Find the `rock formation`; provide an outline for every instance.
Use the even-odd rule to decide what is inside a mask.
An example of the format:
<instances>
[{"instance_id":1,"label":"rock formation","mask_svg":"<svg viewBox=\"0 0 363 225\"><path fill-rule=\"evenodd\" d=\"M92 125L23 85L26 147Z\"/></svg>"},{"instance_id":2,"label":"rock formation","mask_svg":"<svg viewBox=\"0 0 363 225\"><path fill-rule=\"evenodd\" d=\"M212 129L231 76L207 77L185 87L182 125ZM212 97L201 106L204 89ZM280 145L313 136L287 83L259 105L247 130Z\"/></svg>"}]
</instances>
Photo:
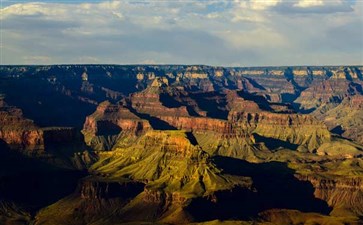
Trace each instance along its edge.
<instances>
[{"instance_id":1,"label":"rock formation","mask_svg":"<svg viewBox=\"0 0 363 225\"><path fill-rule=\"evenodd\" d=\"M35 224L113 224L126 223L149 224L189 224L194 222L251 224L258 223L289 224L360 224L363 216L362 198L363 114L363 66L232 67L228 68L197 65L137 65L133 66L101 65L55 65L51 66L0 66L0 89L4 95L0 97L0 222L9 223L20 220ZM23 189L24 183L29 183L30 190ZM30 191L34 197L24 198Z\"/></svg>"}]
</instances>

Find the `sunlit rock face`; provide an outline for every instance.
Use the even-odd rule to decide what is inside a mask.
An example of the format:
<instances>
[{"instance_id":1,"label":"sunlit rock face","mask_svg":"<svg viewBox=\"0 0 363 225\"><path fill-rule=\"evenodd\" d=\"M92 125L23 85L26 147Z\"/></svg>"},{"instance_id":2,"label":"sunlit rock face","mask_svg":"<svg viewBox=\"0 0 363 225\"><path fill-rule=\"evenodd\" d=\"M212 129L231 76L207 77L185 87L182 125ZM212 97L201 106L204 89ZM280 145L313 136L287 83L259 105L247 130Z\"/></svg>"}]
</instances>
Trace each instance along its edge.
<instances>
[{"instance_id":1,"label":"sunlit rock face","mask_svg":"<svg viewBox=\"0 0 363 225\"><path fill-rule=\"evenodd\" d=\"M362 190L363 192L362 178L341 178L336 179L322 178L310 176L299 176L298 179L303 180L309 181L315 187L314 196L327 202L330 206L334 208L332 215L344 215L344 213L361 214L363 210L362 203L363 199Z\"/></svg>"},{"instance_id":2,"label":"sunlit rock face","mask_svg":"<svg viewBox=\"0 0 363 225\"><path fill-rule=\"evenodd\" d=\"M43 134L42 130L37 127L31 120L24 118L21 110L15 107L8 106L4 101L2 101L0 110L0 138L6 143L14 148L17 148L31 151L44 148L44 143Z\"/></svg>"},{"instance_id":3,"label":"sunlit rock face","mask_svg":"<svg viewBox=\"0 0 363 225\"><path fill-rule=\"evenodd\" d=\"M147 120L143 120L134 114L128 109L120 104L114 105L107 101L100 104L92 115L86 117L86 120L82 131L85 137L85 142L93 148L100 150L109 150L115 144L116 140L121 133L127 135L132 136L136 136L150 129L152 129L150 124Z\"/></svg>"},{"instance_id":4,"label":"sunlit rock face","mask_svg":"<svg viewBox=\"0 0 363 225\"><path fill-rule=\"evenodd\" d=\"M48 144L67 143L78 140L76 132L73 128L65 127L54 127L40 128L39 126L35 125L33 121L28 119L24 118L22 111L16 107L10 106L9 107L4 101L0 110L0 139L6 143L10 148L30 153L43 152L46 148Z\"/></svg>"}]
</instances>

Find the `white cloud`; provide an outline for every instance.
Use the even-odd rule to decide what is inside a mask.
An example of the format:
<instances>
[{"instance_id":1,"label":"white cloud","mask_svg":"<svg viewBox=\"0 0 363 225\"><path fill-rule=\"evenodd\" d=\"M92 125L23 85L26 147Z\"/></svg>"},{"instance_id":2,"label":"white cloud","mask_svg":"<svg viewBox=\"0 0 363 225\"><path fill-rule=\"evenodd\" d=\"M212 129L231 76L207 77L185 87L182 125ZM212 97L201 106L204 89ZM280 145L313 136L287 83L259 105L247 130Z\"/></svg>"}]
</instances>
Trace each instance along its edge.
<instances>
[{"instance_id":1,"label":"white cloud","mask_svg":"<svg viewBox=\"0 0 363 225\"><path fill-rule=\"evenodd\" d=\"M265 10L271 7L273 7L282 2L282 0L251 0L250 5L251 3L251 8L255 10Z\"/></svg>"},{"instance_id":2,"label":"white cloud","mask_svg":"<svg viewBox=\"0 0 363 225\"><path fill-rule=\"evenodd\" d=\"M290 9L290 11L294 13L298 12L301 13L324 13L329 14L341 12L351 12L355 9L353 9L354 5L355 5L359 4L360 0L359 0L354 3L352 1L344 0L331 0L327 1L319 0L300 0L296 2L295 2Z\"/></svg>"},{"instance_id":3,"label":"white cloud","mask_svg":"<svg viewBox=\"0 0 363 225\"><path fill-rule=\"evenodd\" d=\"M294 3L294 6L298 7L307 8L305 7L310 7L323 6L324 5L324 1L322 0L302 0L298 1L295 5Z\"/></svg>"},{"instance_id":4,"label":"white cloud","mask_svg":"<svg viewBox=\"0 0 363 225\"><path fill-rule=\"evenodd\" d=\"M252 10L265 10L275 6L282 2L282 0L235 0L234 3L234 5L240 8Z\"/></svg>"},{"instance_id":5,"label":"white cloud","mask_svg":"<svg viewBox=\"0 0 363 225\"><path fill-rule=\"evenodd\" d=\"M65 9L61 4L57 4L53 7L51 8L47 7L47 3L18 3L20 4L16 4L0 9L1 14L1 18L5 18L11 16L34 16L38 15L49 16L62 16L66 14L67 13Z\"/></svg>"}]
</instances>

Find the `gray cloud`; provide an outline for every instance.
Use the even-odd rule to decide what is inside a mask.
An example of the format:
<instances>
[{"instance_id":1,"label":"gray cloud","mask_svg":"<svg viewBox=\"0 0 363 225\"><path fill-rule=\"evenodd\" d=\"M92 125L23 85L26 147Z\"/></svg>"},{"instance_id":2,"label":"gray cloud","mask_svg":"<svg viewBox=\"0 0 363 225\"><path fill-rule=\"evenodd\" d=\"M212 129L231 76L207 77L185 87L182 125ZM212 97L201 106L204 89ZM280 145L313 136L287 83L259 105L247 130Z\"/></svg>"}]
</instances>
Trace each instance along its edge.
<instances>
[{"instance_id":1,"label":"gray cloud","mask_svg":"<svg viewBox=\"0 0 363 225\"><path fill-rule=\"evenodd\" d=\"M298 1L294 0L296 1L287 1L277 5L274 9L275 10L280 13L289 14L297 14L295 13L304 14L325 14L344 13L348 13L354 11L352 7L352 2L348 1L341 1L336 2L332 0L333 1L322 1L322 5L313 5L309 7L298 7L297 5Z\"/></svg>"},{"instance_id":2,"label":"gray cloud","mask_svg":"<svg viewBox=\"0 0 363 225\"><path fill-rule=\"evenodd\" d=\"M169 1L154 1L137 3L117 2L59 4L47 3L33 3L14 5L2 9L1 19L3 40L1 48L3 55L1 64L46 63L140 63L144 62L190 64L233 65L279 65L324 64L363 64L362 54L363 44L361 40L363 30L362 11L360 11L361 2L351 3L327 4L301 8L296 7L297 1L277 1L273 4L255 5L260 3L251 1L240 2L220 1L183 2Z\"/></svg>"}]
</instances>

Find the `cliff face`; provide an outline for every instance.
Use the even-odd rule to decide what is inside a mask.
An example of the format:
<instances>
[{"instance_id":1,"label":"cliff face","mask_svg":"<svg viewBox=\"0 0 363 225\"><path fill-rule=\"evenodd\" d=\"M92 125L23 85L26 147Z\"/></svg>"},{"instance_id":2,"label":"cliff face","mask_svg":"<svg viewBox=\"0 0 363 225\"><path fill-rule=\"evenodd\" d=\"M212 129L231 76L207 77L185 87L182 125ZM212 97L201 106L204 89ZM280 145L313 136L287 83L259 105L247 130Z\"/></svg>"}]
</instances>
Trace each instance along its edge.
<instances>
[{"instance_id":1,"label":"cliff face","mask_svg":"<svg viewBox=\"0 0 363 225\"><path fill-rule=\"evenodd\" d=\"M78 170L86 171L88 177L80 180L75 192L68 196L60 196L58 201L40 210L33 222L37 224L111 224L127 222L145 222L175 224L230 219L268 221L280 224L318 223L327 224L332 221L346 221L347 216L357 222L363 214L362 203L362 138L363 66L323 67L274 67L228 68L204 66L156 65L119 66L105 65L63 65L59 66L22 67L0 66L0 88L12 104L19 106L26 116L34 120L25 119L21 110L7 105L0 96L0 148L11 148L49 159L48 163L58 165L63 164ZM83 145L83 138L74 127L79 127L83 122L83 134L88 147ZM31 89L26 97L18 90ZM0 181L6 183L9 178L0 176ZM59 125L71 127L46 127L50 125ZM22 176L10 178L22 180Z\"/></svg>"},{"instance_id":2,"label":"cliff face","mask_svg":"<svg viewBox=\"0 0 363 225\"><path fill-rule=\"evenodd\" d=\"M160 116L159 118L164 121L176 128L179 129L183 130L200 132L207 131L212 131L218 133L222 135L228 134L232 134L232 128L228 122L223 120L207 118L193 117L188 117L166 116Z\"/></svg>"},{"instance_id":3,"label":"cliff face","mask_svg":"<svg viewBox=\"0 0 363 225\"><path fill-rule=\"evenodd\" d=\"M148 114L152 116L172 115L179 116L190 116L185 106L171 108L165 107L162 103L160 98L163 91L167 90L162 88L167 85L164 80L159 79L155 79L151 85L147 88L141 92L135 93L130 96L131 106L134 109L139 113L144 114Z\"/></svg>"},{"instance_id":4,"label":"cliff face","mask_svg":"<svg viewBox=\"0 0 363 225\"><path fill-rule=\"evenodd\" d=\"M258 112L262 110L260 106L257 102L257 101L262 99L262 102L259 103L268 108L268 104L267 102L263 97L257 96L253 99L255 101L249 100L240 96L239 92L227 90L226 93L226 97L227 107L230 112L233 111L242 112L240 111L254 112ZM250 98L254 98L252 97L250 96Z\"/></svg>"},{"instance_id":5,"label":"cliff face","mask_svg":"<svg viewBox=\"0 0 363 225\"><path fill-rule=\"evenodd\" d=\"M294 113L289 109L282 106L277 108L278 112L273 112L276 106L272 105L262 96L252 95L243 91L239 92L227 90L219 94L214 92L202 95L189 96L196 101L185 101L186 97L181 98L178 90L170 88L163 80L154 80L150 86L141 92L132 94L125 102L116 106L109 103L102 103L93 115L87 117L84 127L87 143L94 147L90 142L99 143L110 141L114 145L121 131L131 130L133 134L142 133L143 128L152 129L172 129L185 130L202 139L202 132L208 133L205 137L213 134L217 141L206 149L206 145L202 148L210 153L226 154L226 148L222 150L221 146L227 146L230 155L241 155L246 156L248 152L255 152L259 149L265 152L266 148L260 143L274 143L270 146L287 148L304 152L315 152L324 143L332 141L330 133L325 125L309 115L301 115ZM187 109L191 106L199 109L205 107L207 115L191 116ZM162 104L161 97L163 93L169 96L169 102L174 102L175 107L168 107ZM210 112L214 112L216 116L220 112L228 112L226 119L219 119L207 117ZM103 130L110 132L114 131L112 139L104 141L100 139ZM143 124L146 120L150 121L150 125ZM101 148L104 148L110 144L103 144ZM171 95L169 91L175 91Z\"/></svg>"},{"instance_id":6,"label":"cliff face","mask_svg":"<svg viewBox=\"0 0 363 225\"><path fill-rule=\"evenodd\" d=\"M147 220L165 220L171 223L183 221L190 222L190 218L184 210L185 206L189 205L192 199L198 196L208 196L217 191L230 189L234 187L238 187L249 190L251 187L251 181L248 177L225 175L212 163L208 154L199 147L191 142L187 133L180 131L149 131L131 143L126 140L118 140L121 142L125 142L130 144L119 143L115 146L124 146L122 147L117 147L111 152L105 152L100 155L100 161L94 164L91 169L92 173L102 175L111 179L130 178L145 183L145 189L124 208L124 220L132 219Z\"/></svg>"},{"instance_id":7,"label":"cliff face","mask_svg":"<svg viewBox=\"0 0 363 225\"><path fill-rule=\"evenodd\" d=\"M355 95L344 98L341 103L337 104L327 104L320 107L314 113L316 117L324 121L325 123L331 131L344 137L355 141L363 145L363 102L363 95Z\"/></svg>"},{"instance_id":8,"label":"cliff face","mask_svg":"<svg viewBox=\"0 0 363 225\"><path fill-rule=\"evenodd\" d=\"M132 124L133 120L139 120L139 118L121 105L114 105L109 102L102 102L97 108L95 112L91 115L87 117L84 126L84 130L91 133L95 135L103 130L107 131L112 132L112 124L117 127L119 122L120 124L119 129L132 130L137 127L130 126L129 122Z\"/></svg>"},{"instance_id":9,"label":"cliff face","mask_svg":"<svg viewBox=\"0 0 363 225\"><path fill-rule=\"evenodd\" d=\"M125 176L147 183L146 187L150 190L163 190L167 192L178 192L185 196L193 196L205 193L210 193L217 190L244 183L244 179L241 180L242 183L236 182L235 178L224 178L220 171L209 161L209 155L196 146L191 143L186 133L181 131L150 131L133 142L127 145L120 143L116 146L125 146L123 147L117 147L113 152L100 154L101 160L92 166L92 171L103 174L107 174L111 177L117 178ZM114 161L119 166L114 166ZM127 159L122 156L128 155ZM123 142L128 140L119 140Z\"/></svg>"},{"instance_id":10,"label":"cliff face","mask_svg":"<svg viewBox=\"0 0 363 225\"><path fill-rule=\"evenodd\" d=\"M160 117L160 119L179 129L185 130L198 133L203 132L213 132L218 136L231 137L248 137L254 133L267 138L272 138L270 141L274 139L297 145L300 151L308 151L312 152L319 148L320 144L331 141L331 136L325 125L309 116L277 114L263 112L259 113L231 112L228 121L206 118L174 117Z\"/></svg>"},{"instance_id":11,"label":"cliff face","mask_svg":"<svg viewBox=\"0 0 363 225\"><path fill-rule=\"evenodd\" d=\"M4 131L0 131L0 138L6 142L10 147L16 149L20 149L34 151L38 150L43 148L44 144L44 141L41 130L24 130L16 131L2 130Z\"/></svg>"},{"instance_id":12,"label":"cliff face","mask_svg":"<svg viewBox=\"0 0 363 225\"><path fill-rule=\"evenodd\" d=\"M346 97L358 94L361 94L362 87L358 84L350 81L351 80L346 80L338 79L331 77L330 79L317 82L302 92L300 97L295 101L300 104L302 108L307 110L318 107L322 104L332 102L340 102Z\"/></svg>"},{"instance_id":13,"label":"cliff face","mask_svg":"<svg viewBox=\"0 0 363 225\"><path fill-rule=\"evenodd\" d=\"M250 93L257 93L264 96L271 102L295 103L300 104L303 111L312 110L325 101L339 99L352 92L362 94L362 66L322 67L264 67L228 68L204 66L178 66L174 65L156 66L117 66L95 65L91 66L79 65L54 66L27 67L5 66L0 68L2 76L8 80L0 85L11 104L15 103L25 111L28 116L41 126L74 126L81 127L84 117L94 111L98 103L108 100L113 103L134 92L143 90L156 80L160 80L170 86L181 88L188 92L204 92L221 91L226 89L233 90L243 90ZM33 90L29 95L28 101L23 101L17 90L21 90L28 88ZM61 110L51 101L45 97L51 95L65 103ZM52 112L47 114L43 112L50 108ZM178 113L185 113L185 109L180 109ZM36 79L29 79L30 75ZM87 77L82 76L87 73Z\"/></svg>"},{"instance_id":14,"label":"cliff face","mask_svg":"<svg viewBox=\"0 0 363 225\"><path fill-rule=\"evenodd\" d=\"M109 102L104 102L98 106L96 111L91 115L87 117L84 125L83 132L85 136L85 142L91 146L95 149L102 150L108 150L112 148L116 141L118 137L121 133L125 133L131 136L139 135L152 128L148 120L143 120L131 112L126 108L120 104L114 105Z\"/></svg>"},{"instance_id":15,"label":"cliff face","mask_svg":"<svg viewBox=\"0 0 363 225\"><path fill-rule=\"evenodd\" d=\"M139 193L143 191L143 183L131 182L126 183L120 182L110 182L106 181L98 180L94 178L88 178L90 179L85 178L85 179L80 180L75 194L79 195L83 199L102 199L123 198L127 198L131 196L135 196Z\"/></svg>"},{"instance_id":16,"label":"cliff face","mask_svg":"<svg viewBox=\"0 0 363 225\"><path fill-rule=\"evenodd\" d=\"M12 149L19 151L27 155L45 155L50 153L56 147L68 145L68 149L72 149L73 147L77 148L82 141L82 138L74 128L64 127L49 127L41 128L35 125L33 121L25 118L24 117L21 110L12 106L8 106L4 101L0 110L0 140L6 143L6 145Z\"/></svg>"},{"instance_id":17,"label":"cliff face","mask_svg":"<svg viewBox=\"0 0 363 225\"><path fill-rule=\"evenodd\" d=\"M264 112L258 113L244 113L234 112L229 115L229 120L237 126L255 133L264 137L275 139L298 145L300 151L308 151L312 152L318 148L323 142L329 142L331 137L329 132L324 124L318 121L311 116L291 114L277 114Z\"/></svg>"},{"instance_id":18,"label":"cliff face","mask_svg":"<svg viewBox=\"0 0 363 225\"><path fill-rule=\"evenodd\" d=\"M34 125L33 121L24 118L21 110L14 107L8 106L4 101L0 110L0 139L7 143L11 148L24 150L35 151L40 150L44 148L44 144L43 131Z\"/></svg>"},{"instance_id":19,"label":"cliff face","mask_svg":"<svg viewBox=\"0 0 363 225\"><path fill-rule=\"evenodd\" d=\"M338 177L336 178L322 178L315 176L307 176L297 175L298 179L304 181L309 181L313 185L314 189L314 196L327 202L330 207L334 208L330 215L340 216L349 214L353 215L363 215L363 181L361 177L347 178Z\"/></svg>"}]
</instances>

